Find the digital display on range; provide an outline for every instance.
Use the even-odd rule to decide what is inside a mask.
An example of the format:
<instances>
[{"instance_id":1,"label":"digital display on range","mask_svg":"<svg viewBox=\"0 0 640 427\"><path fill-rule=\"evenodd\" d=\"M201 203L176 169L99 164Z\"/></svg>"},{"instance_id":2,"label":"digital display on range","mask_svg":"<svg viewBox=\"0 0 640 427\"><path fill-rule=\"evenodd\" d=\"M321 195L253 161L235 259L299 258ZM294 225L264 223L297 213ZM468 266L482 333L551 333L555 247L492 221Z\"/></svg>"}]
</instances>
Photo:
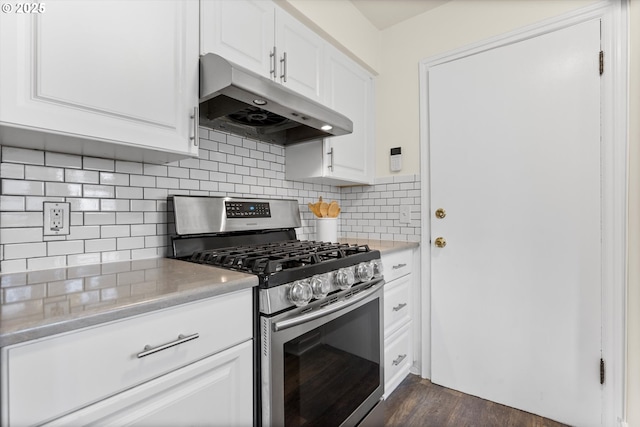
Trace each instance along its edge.
<instances>
[{"instance_id":1,"label":"digital display on range","mask_svg":"<svg viewBox=\"0 0 640 427\"><path fill-rule=\"evenodd\" d=\"M225 201L226 214L227 218L271 218L270 206L268 202L239 202Z\"/></svg>"}]
</instances>

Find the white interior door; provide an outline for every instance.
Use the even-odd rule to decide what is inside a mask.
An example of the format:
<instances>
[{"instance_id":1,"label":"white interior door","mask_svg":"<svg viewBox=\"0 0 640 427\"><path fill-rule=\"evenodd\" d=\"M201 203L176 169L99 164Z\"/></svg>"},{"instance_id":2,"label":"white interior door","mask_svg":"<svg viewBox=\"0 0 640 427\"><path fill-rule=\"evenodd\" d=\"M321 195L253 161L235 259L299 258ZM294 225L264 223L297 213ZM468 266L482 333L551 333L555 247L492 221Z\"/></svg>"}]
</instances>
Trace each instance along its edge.
<instances>
[{"instance_id":1,"label":"white interior door","mask_svg":"<svg viewBox=\"0 0 640 427\"><path fill-rule=\"evenodd\" d=\"M600 81L598 59L600 47L600 20L594 20L431 67L428 74L431 200L432 382L577 426L601 426L601 386L598 379L601 350L601 195L600 164ZM439 248L434 245L437 236L446 239L446 247ZM445 208L446 217L437 219L434 211Z\"/></svg>"}]
</instances>

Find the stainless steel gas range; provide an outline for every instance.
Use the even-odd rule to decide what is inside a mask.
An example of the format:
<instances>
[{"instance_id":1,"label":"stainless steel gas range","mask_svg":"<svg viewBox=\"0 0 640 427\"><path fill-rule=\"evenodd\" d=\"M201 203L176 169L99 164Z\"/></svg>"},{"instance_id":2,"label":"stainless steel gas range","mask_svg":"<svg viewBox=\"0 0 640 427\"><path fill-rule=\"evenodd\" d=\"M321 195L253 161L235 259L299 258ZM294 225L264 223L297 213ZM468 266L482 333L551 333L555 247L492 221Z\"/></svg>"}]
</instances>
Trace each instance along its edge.
<instances>
[{"instance_id":1,"label":"stainless steel gas range","mask_svg":"<svg viewBox=\"0 0 640 427\"><path fill-rule=\"evenodd\" d=\"M256 294L256 368L260 379L256 384L257 424L267 426L346 426L357 425L374 414L383 394L382 299L383 275L379 252L363 245L297 240L295 229L302 225L297 200L173 196L176 234L173 243L175 258L258 275L259 285Z\"/></svg>"}]
</instances>

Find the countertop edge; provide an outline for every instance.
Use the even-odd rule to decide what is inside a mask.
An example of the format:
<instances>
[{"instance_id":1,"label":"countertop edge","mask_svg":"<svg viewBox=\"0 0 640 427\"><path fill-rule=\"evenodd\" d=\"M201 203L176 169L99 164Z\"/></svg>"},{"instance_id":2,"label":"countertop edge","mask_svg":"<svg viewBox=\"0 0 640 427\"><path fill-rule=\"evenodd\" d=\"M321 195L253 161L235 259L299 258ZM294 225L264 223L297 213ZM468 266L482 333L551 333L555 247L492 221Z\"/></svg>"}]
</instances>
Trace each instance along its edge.
<instances>
[{"instance_id":1,"label":"countertop edge","mask_svg":"<svg viewBox=\"0 0 640 427\"><path fill-rule=\"evenodd\" d=\"M55 335L111 322L176 306L221 295L252 288L258 285L258 276L248 276L248 277L227 282L201 286L190 290L169 294L153 299L140 301L117 308L107 308L103 311L81 316L43 325L35 325L27 329L5 332L0 337L0 348Z\"/></svg>"}]
</instances>

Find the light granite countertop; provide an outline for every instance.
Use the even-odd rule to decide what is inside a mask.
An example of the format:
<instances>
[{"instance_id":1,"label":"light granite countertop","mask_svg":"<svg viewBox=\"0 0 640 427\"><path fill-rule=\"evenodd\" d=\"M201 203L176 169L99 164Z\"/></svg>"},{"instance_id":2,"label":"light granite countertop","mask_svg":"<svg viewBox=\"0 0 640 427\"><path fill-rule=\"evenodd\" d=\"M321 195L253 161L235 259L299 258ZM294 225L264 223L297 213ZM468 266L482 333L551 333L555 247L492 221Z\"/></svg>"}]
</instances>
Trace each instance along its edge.
<instances>
[{"instance_id":1,"label":"light granite countertop","mask_svg":"<svg viewBox=\"0 0 640 427\"><path fill-rule=\"evenodd\" d=\"M258 276L167 258L98 264L19 273L0 274L0 347L6 346L153 311L258 285ZM339 239L340 243L365 244L383 254L419 246L418 242L404 242L350 238Z\"/></svg>"},{"instance_id":2,"label":"light granite countertop","mask_svg":"<svg viewBox=\"0 0 640 427\"><path fill-rule=\"evenodd\" d=\"M20 273L0 274L0 347L74 330L226 293L253 287L259 285L257 276L166 258L98 264Z\"/></svg>"},{"instance_id":3,"label":"light granite countertop","mask_svg":"<svg viewBox=\"0 0 640 427\"><path fill-rule=\"evenodd\" d=\"M370 249L379 250L382 254L386 254L406 249L411 249L419 247L419 242L406 242L383 240L364 239L354 238L339 238L339 243L358 244L364 244L368 245Z\"/></svg>"}]
</instances>

